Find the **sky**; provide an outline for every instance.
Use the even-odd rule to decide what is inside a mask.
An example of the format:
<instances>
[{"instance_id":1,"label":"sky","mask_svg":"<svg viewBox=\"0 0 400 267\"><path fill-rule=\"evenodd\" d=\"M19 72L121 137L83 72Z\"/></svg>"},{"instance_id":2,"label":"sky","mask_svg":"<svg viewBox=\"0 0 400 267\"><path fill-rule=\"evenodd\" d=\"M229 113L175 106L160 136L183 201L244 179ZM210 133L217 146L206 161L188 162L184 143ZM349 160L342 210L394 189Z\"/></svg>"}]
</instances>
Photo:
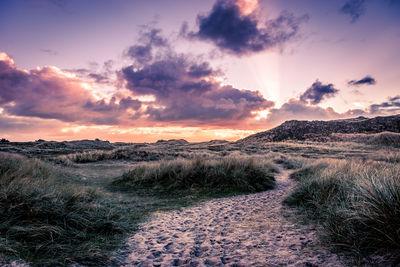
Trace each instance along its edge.
<instances>
[{"instance_id":1,"label":"sky","mask_svg":"<svg viewBox=\"0 0 400 267\"><path fill-rule=\"evenodd\" d=\"M400 0L147 0L113 0L0 0L0 137L13 141L100 139L115 142L152 142L162 139L184 139L195 142L217 139L236 140L274 127L287 120L329 120L362 116L370 117L400 114Z\"/></svg>"}]
</instances>

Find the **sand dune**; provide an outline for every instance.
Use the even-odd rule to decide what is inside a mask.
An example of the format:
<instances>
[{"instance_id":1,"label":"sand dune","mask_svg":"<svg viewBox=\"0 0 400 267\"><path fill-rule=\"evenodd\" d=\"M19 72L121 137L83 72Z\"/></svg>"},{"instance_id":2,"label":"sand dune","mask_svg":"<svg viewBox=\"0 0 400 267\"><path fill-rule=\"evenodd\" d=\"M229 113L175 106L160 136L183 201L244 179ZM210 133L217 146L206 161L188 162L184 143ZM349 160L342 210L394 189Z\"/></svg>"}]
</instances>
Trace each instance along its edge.
<instances>
[{"instance_id":1,"label":"sand dune","mask_svg":"<svg viewBox=\"0 0 400 267\"><path fill-rule=\"evenodd\" d=\"M169 212L158 212L147 222L141 225L141 230L127 240L127 247L117 252L117 257L125 257L125 266L283 266L343 266L338 257L321 246L315 230L311 227L295 224L286 217L294 211L281 205L282 200L291 190L295 183L288 178L289 172L282 169L277 178L277 188L273 190L255 194L238 196L207 201L195 206Z\"/></svg>"}]
</instances>

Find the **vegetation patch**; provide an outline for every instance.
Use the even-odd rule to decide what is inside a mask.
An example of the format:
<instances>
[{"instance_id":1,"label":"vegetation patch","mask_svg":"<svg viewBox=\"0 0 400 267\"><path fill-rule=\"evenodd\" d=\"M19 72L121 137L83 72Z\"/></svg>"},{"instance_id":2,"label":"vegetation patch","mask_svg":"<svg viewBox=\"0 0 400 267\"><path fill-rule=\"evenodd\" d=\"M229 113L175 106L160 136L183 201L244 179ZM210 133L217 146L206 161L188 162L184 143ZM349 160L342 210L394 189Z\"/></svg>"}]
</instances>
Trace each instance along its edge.
<instances>
[{"instance_id":1,"label":"vegetation patch","mask_svg":"<svg viewBox=\"0 0 400 267\"><path fill-rule=\"evenodd\" d=\"M365 255L369 254L380 249L395 249L400 252L400 168L399 164L381 163L364 163L359 161L329 160L320 160L297 171L292 175L301 183L284 202L289 205L297 206L311 219L324 225L330 241L335 244Z\"/></svg>"},{"instance_id":2,"label":"vegetation patch","mask_svg":"<svg viewBox=\"0 0 400 267\"><path fill-rule=\"evenodd\" d=\"M224 158L212 159L206 157L190 160L161 161L156 163L142 163L121 177L113 179L113 173L119 173L130 164L114 166L95 163L79 164L73 168L56 166L37 159L31 159L13 154L0 153L0 257L3 263L21 259L35 266L55 266L77 264L97 266L118 263L120 259L114 259L110 252L122 245L125 237L135 231L139 222L143 221L149 213L159 210L174 209L212 198L229 196L242 192L250 192L268 189L274 186L273 176L276 171L271 163L260 157L255 160L245 156L229 156ZM137 180L127 179L136 172L148 174ZM135 190L119 190L122 188L131 188ZM115 185L110 187L110 181Z\"/></svg>"},{"instance_id":3,"label":"vegetation patch","mask_svg":"<svg viewBox=\"0 0 400 267\"><path fill-rule=\"evenodd\" d=\"M366 134L360 133L346 134L342 134L338 133L332 134L332 138L335 140L339 141L354 142L365 143L371 145L377 146L400 147L400 133L394 132L381 132L379 133Z\"/></svg>"},{"instance_id":4,"label":"vegetation patch","mask_svg":"<svg viewBox=\"0 0 400 267\"><path fill-rule=\"evenodd\" d=\"M256 192L274 188L275 183L274 174L276 170L271 163L264 160L255 160L254 158L243 156L238 157L228 156L217 159L206 159L202 158L188 159L180 159L168 161L162 161L155 163L147 163L138 165L113 182L113 185L133 188L138 187L151 187L171 190L196 188L231 189L235 191L248 192Z\"/></svg>"},{"instance_id":5,"label":"vegetation patch","mask_svg":"<svg viewBox=\"0 0 400 267\"><path fill-rule=\"evenodd\" d=\"M99 191L89 187L75 185L59 170L50 165L34 159L28 159L10 154L0 153L0 253L5 257L11 257L21 258L34 264L59 265L87 261L101 263L107 259L101 251L101 245L107 237L122 232L117 222L119 216L105 205L104 195Z\"/></svg>"},{"instance_id":6,"label":"vegetation patch","mask_svg":"<svg viewBox=\"0 0 400 267\"><path fill-rule=\"evenodd\" d=\"M283 165L284 168L289 170L301 168L303 165L304 159L296 157L289 157L282 154L273 159L274 163Z\"/></svg>"}]
</instances>

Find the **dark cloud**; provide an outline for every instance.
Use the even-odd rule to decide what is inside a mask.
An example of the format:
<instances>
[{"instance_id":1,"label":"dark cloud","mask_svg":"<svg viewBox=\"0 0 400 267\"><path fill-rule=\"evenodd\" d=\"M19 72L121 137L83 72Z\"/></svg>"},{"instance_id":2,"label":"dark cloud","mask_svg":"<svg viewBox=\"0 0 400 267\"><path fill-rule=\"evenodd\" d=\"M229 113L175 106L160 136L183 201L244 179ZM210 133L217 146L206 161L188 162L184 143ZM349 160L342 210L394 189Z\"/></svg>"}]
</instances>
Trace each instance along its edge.
<instances>
[{"instance_id":1,"label":"dark cloud","mask_svg":"<svg viewBox=\"0 0 400 267\"><path fill-rule=\"evenodd\" d=\"M370 113L374 115L383 115L387 114L400 113L400 96L396 96L388 99L388 101L380 103L381 104L374 104L370 105L369 110Z\"/></svg>"},{"instance_id":2,"label":"dark cloud","mask_svg":"<svg viewBox=\"0 0 400 267\"><path fill-rule=\"evenodd\" d=\"M278 18L269 21L263 25L253 13L245 15L241 13L236 0L218 0L213 7L210 13L206 15L199 15L197 21L199 28L196 33L190 33L189 36L196 37L205 40L211 41L221 49L239 55L248 54L273 48L283 44L293 38L298 33L300 24L309 18L305 16L299 18L290 13L282 13ZM182 27L183 32L187 26Z\"/></svg>"},{"instance_id":3,"label":"dark cloud","mask_svg":"<svg viewBox=\"0 0 400 267\"><path fill-rule=\"evenodd\" d=\"M202 64L194 65L190 66L188 73L189 76L196 78L206 77L212 74L213 72L213 70L212 70L207 62L203 62Z\"/></svg>"},{"instance_id":4,"label":"dark cloud","mask_svg":"<svg viewBox=\"0 0 400 267\"><path fill-rule=\"evenodd\" d=\"M364 14L365 10L365 0L349 0L341 7L340 12L342 13L350 16L351 18L351 22L354 23L358 20L360 16Z\"/></svg>"},{"instance_id":5,"label":"dark cloud","mask_svg":"<svg viewBox=\"0 0 400 267\"><path fill-rule=\"evenodd\" d=\"M65 8L66 4L67 1L63 0L46 0L49 2L53 4L58 7L63 8Z\"/></svg>"},{"instance_id":6,"label":"dark cloud","mask_svg":"<svg viewBox=\"0 0 400 267\"><path fill-rule=\"evenodd\" d=\"M161 36L161 29L151 29L149 30L143 31L140 33L140 37L137 44L129 47L125 53L127 56L141 64L151 61L153 58L153 47L165 47L168 43L166 39Z\"/></svg>"},{"instance_id":7,"label":"dark cloud","mask_svg":"<svg viewBox=\"0 0 400 267\"><path fill-rule=\"evenodd\" d=\"M389 101L393 102L400 101L400 96L396 96L396 97L389 98Z\"/></svg>"},{"instance_id":8,"label":"dark cloud","mask_svg":"<svg viewBox=\"0 0 400 267\"><path fill-rule=\"evenodd\" d=\"M139 69L135 69L132 65L122 69L121 73L123 78L126 82L126 87L136 95L153 95L155 99L154 103L149 103L145 113L151 120L158 121L189 121L193 123L215 123L227 125L241 122L243 120L252 117L252 112L274 106L272 101L268 101L258 92L237 89L230 86L222 86L216 80L218 72L213 70L207 62L193 62L187 58L182 56L169 56L161 60L152 62L145 65Z\"/></svg>"},{"instance_id":9,"label":"dark cloud","mask_svg":"<svg viewBox=\"0 0 400 267\"><path fill-rule=\"evenodd\" d=\"M144 63L152 60L152 49L151 45L136 45L129 47L126 53L129 57L136 60L140 63Z\"/></svg>"},{"instance_id":10,"label":"dark cloud","mask_svg":"<svg viewBox=\"0 0 400 267\"><path fill-rule=\"evenodd\" d=\"M88 76L89 77L93 79L96 83L108 83L110 78L105 75L100 74L96 73L89 73Z\"/></svg>"},{"instance_id":11,"label":"dark cloud","mask_svg":"<svg viewBox=\"0 0 400 267\"><path fill-rule=\"evenodd\" d=\"M55 51L50 49L40 49L40 51L49 55L53 56L58 55L58 52Z\"/></svg>"},{"instance_id":12,"label":"dark cloud","mask_svg":"<svg viewBox=\"0 0 400 267\"><path fill-rule=\"evenodd\" d=\"M323 99L331 97L333 97L340 91L337 89L335 89L333 84L323 84L319 81L318 80L312 84L311 87L306 90L300 97L300 101L307 103L307 102L314 105L319 104Z\"/></svg>"},{"instance_id":13,"label":"dark cloud","mask_svg":"<svg viewBox=\"0 0 400 267\"><path fill-rule=\"evenodd\" d=\"M353 86L368 85L372 85L376 84L376 80L370 76L367 76L359 80L352 80L348 82L348 84Z\"/></svg>"}]
</instances>

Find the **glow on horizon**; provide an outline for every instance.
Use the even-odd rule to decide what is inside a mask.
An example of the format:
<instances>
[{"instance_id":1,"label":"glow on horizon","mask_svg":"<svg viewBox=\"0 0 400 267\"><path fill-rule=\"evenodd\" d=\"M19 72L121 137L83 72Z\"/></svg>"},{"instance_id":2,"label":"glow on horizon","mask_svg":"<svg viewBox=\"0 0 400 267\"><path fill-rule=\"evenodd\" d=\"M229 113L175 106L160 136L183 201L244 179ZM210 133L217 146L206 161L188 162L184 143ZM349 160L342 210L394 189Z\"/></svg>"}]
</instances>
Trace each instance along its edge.
<instances>
[{"instance_id":1,"label":"glow on horizon","mask_svg":"<svg viewBox=\"0 0 400 267\"><path fill-rule=\"evenodd\" d=\"M130 128L115 126L87 126L79 125L61 128L60 133L64 136L51 139L58 141L66 140L89 139L98 138L104 140L108 140L112 142L116 142L120 141L127 142L154 142L163 139L184 139L190 142L200 142L218 139L223 139L229 141L235 141L255 133L262 129L252 130L220 129L193 127L140 127ZM29 141L32 139L19 139L15 136L19 141Z\"/></svg>"}]
</instances>

